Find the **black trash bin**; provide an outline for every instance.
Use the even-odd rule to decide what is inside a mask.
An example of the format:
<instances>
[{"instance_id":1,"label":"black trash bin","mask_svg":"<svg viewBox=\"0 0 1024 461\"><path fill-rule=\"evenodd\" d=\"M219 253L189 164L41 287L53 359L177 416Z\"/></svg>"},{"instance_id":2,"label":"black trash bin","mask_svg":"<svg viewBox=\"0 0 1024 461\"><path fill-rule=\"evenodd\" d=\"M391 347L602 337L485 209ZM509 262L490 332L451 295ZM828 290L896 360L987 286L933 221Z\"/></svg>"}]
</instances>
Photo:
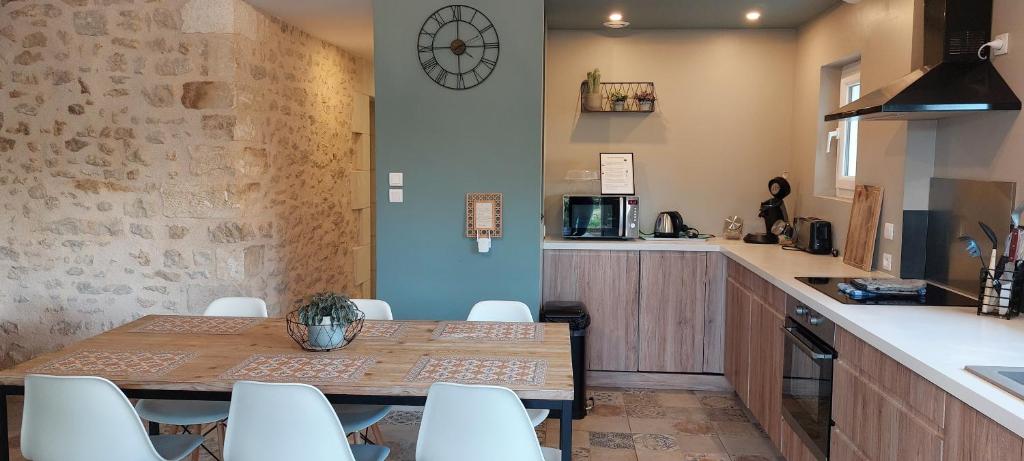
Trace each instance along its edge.
<instances>
[{"instance_id":1,"label":"black trash bin","mask_svg":"<svg viewBox=\"0 0 1024 461\"><path fill-rule=\"evenodd\" d=\"M590 324L590 318L585 306L582 302L570 301L551 301L543 303L540 313L540 321L554 323L569 323L571 335L571 355L574 383L573 419L581 419L585 417L588 407L586 395L585 364L585 348L586 330Z\"/></svg>"}]
</instances>

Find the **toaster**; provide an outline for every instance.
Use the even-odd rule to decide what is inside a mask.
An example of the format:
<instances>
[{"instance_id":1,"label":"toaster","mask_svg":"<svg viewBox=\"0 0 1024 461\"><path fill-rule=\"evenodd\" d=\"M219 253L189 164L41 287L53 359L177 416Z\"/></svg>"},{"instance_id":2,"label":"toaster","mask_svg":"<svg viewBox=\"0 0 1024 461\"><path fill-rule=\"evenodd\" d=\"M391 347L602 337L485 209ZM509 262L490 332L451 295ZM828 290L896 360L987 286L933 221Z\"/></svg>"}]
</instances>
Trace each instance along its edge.
<instances>
[{"instance_id":1,"label":"toaster","mask_svg":"<svg viewBox=\"0 0 1024 461\"><path fill-rule=\"evenodd\" d=\"M796 219L795 226L795 231L794 246L798 249L809 253L822 255L833 253L833 246L832 227L829 221L824 220L812 217L801 217Z\"/></svg>"}]
</instances>

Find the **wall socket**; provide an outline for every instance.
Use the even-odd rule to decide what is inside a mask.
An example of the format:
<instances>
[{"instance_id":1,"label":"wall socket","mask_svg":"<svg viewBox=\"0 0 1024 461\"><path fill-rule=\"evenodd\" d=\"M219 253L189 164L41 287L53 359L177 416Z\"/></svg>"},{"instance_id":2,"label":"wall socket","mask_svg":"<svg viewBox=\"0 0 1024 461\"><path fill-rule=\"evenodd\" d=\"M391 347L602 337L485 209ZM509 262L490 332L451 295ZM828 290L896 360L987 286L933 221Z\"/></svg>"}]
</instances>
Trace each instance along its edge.
<instances>
[{"instance_id":1,"label":"wall socket","mask_svg":"<svg viewBox=\"0 0 1024 461\"><path fill-rule=\"evenodd\" d=\"M891 254L887 253L883 253L882 260L882 269L886 271L891 271L893 264L893 259Z\"/></svg>"},{"instance_id":2,"label":"wall socket","mask_svg":"<svg viewBox=\"0 0 1024 461\"><path fill-rule=\"evenodd\" d=\"M883 236L886 240L894 240L894 223L884 223Z\"/></svg>"}]
</instances>

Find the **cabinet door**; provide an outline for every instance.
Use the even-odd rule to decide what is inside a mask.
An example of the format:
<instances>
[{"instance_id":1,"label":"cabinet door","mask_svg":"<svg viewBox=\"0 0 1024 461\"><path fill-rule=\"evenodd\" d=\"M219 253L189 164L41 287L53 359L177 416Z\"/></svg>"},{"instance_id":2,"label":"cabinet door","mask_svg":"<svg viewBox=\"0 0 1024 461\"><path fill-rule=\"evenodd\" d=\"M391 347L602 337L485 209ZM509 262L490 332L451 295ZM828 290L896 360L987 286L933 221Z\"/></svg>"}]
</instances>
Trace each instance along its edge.
<instances>
[{"instance_id":1,"label":"cabinet door","mask_svg":"<svg viewBox=\"0 0 1024 461\"><path fill-rule=\"evenodd\" d=\"M848 441L866 457L873 460L930 461L942 459L943 436L897 402L886 396L881 389L863 379L840 359L835 367L833 414L837 429L846 435Z\"/></svg>"},{"instance_id":2,"label":"cabinet door","mask_svg":"<svg viewBox=\"0 0 1024 461\"><path fill-rule=\"evenodd\" d=\"M945 430L944 461L980 461L987 460L1018 461L1022 460L1022 439L1018 436L952 396L947 396Z\"/></svg>"},{"instance_id":3,"label":"cabinet door","mask_svg":"<svg viewBox=\"0 0 1024 461\"><path fill-rule=\"evenodd\" d=\"M699 252L641 251L640 274L639 369L645 372L683 372L698 373L703 371L707 254Z\"/></svg>"},{"instance_id":4,"label":"cabinet door","mask_svg":"<svg viewBox=\"0 0 1024 461\"><path fill-rule=\"evenodd\" d=\"M727 283L725 331L725 376L732 385L743 402L749 402L749 358L750 336L750 310L751 296L734 279L730 278Z\"/></svg>"},{"instance_id":5,"label":"cabinet door","mask_svg":"<svg viewBox=\"0 0 1024 461\"><path fill-rule=\"evenodd\" d=\"M749 400L748 407L776 446L780 446L782 374L782 367L784 359L784 347L781 329L784 322L783 318L767 305L755 299L750 302L751 342L750 351Z\"/></svg>"},{"instance_id":6,"label":"cabinet door","mask_svg":"<svg viewBox=\"0 0 1024 461\"><path fill-rule=\"evenodd\" d=\"M726 283L727 279L726 270L728 258L720 253L707 253L707 274L704 331L704 356L703 373L723 374L724 370L724 345L726 289Z\"/></svg>"},{"instance_id":7,"label":"cabinet door","mask_svg":"<svg viewBox=\"0 0 1024 461\"><path fill-rule=\"evenodd\" d=\"M605 371L638 371L637 337L639 302L639 252L618 251L564 250L545 250L544 254L543 301L580 301L585 304L592 320L588 333L587 350L587 369Z\"/></svg>"}]
</instances>

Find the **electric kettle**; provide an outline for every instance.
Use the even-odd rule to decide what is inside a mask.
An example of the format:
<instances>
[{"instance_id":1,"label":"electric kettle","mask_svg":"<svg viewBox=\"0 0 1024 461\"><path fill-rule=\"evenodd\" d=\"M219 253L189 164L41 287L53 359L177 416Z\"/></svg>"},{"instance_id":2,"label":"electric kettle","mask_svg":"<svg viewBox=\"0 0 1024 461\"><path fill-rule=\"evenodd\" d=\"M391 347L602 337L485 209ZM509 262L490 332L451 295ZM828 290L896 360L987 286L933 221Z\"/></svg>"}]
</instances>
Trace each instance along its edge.
<instances>
[{"instance_id":1,"label":"electric kettle","mask_svg":"<svg viewBox=\"0 0 1024 461\"><path fill-rule=\"evenodd\" d=\"M655 223L655 238L678 238L689 229L684 223L681 214L677 211L660 212Z\"/></svg>"}]
</instances>

